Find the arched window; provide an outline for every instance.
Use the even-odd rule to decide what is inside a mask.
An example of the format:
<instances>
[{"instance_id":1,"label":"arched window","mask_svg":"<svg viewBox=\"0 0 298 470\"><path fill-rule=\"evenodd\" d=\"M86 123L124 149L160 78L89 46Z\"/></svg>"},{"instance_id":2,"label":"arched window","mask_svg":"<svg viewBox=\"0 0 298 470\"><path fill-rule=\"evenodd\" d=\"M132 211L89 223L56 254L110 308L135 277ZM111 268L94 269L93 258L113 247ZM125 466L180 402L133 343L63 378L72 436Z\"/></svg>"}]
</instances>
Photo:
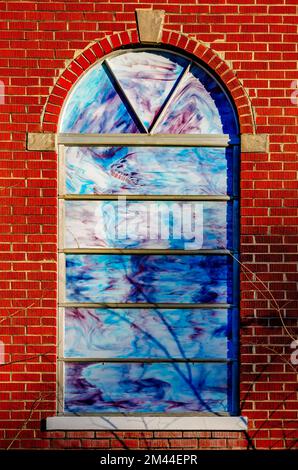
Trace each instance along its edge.
<instances>
[{"instance_id":1,"label":"arched window","mask_svg":"<svg viewBox=\"0 0 298 470\"><path fill-rule=\"evenodd\" d=\"M238 415L238 272L237 265L238 231L238 125L234 109L224 88L202 65L171 51L155 49L135 49L112 55L91 67L75 85L64 106L60 122L59 145L60 163L60 339L61 413L98 415L160 414L193 415L197 414Z\"/></svg>"}]
</instances>

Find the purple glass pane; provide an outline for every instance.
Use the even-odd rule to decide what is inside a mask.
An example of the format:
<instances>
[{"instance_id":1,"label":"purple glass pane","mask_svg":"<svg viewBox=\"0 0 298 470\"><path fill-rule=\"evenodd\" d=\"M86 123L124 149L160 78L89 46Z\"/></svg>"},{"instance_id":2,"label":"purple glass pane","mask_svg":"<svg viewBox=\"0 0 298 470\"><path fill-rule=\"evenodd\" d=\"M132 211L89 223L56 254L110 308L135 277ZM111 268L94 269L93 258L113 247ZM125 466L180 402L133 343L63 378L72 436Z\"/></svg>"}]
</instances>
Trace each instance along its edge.
<instances>
[{"instance_id":1,"label":"purple glass pane","mask_svg":"<svg viewBox=\"0 0 298 470\"><path fill-rule=\"evenodd\" d=\"M228 206L226 202L188 201L129 201L121 199L117 201L65 201L65 248L135 248L150 249L154 248L163 249L207 249L226 248L227 242Z\"/></svg>"},{"instance_id":2,"label":"purple glass pane","mask_svg":"<svg viewBox=\"0 0 298 470\"><path fill-rule=\"evenodd\" d=\"M232 153L230 148L190 148L168 147L68 147L65 151L66 175L66 192L70 194L143 194L154 195L165 194L174 195L200 194L223 195L228 193L228 180L232 180Z\"/></svg>"},{"instance_id":3,"label":"purple glass pane","mask_svg":"<svg viewBox=\"0 0 298 470\"><path fill-rule=\"evenodd\" d=\"M179 84L174 94L163 118L154 130L154 133L161 134L222 134L223 130L222 123L219 111L211 95L206 89L197 76L201 69L194 65L184 78Z\"/></svg>"},{"instance_id":4,"label":"purple glass pane","mask_svg":"<svg viewBox=\"0 0 298 470\"><path fill-rule=\"evenodd\" d=\"M112 302L125 303L129 302L150 303L173 303L222 303L231 302L230 294L231 288L231 258L227 256L204 255L108 255L66 255L66 300L70 302Z\"/></svg>"},{"instance_id":5,"label":"purple glass pane","mask_svg":"<svg viewBox=\"0 0 298 470\"><path fill-rule=\"evenodd\" d=\"M227 364L221 364L149 363L65 363L66 382L65 393L65 411L74 413L94 413L115 412L119 413L136 412L151 412L182 413L205 412L226 412L228 407L227 399L228 375Z\"/></svg>"},{"instance_id":6,"label":"purple glass pane","mask_svg":"<svg viewBox=\"0 0 298 470\"><path fill-rule=\"evenodd\" d=\"M101 64L95 64L79 82L76 86L68 99L62 115L61 122L60 132L67 133L138 133L139 131L130 114L126 106L117 93L112 82L105 69Z\"/></svg>"},{"instance_id":7,"label":"purple glass pane","mask_svg":"<svg viewBox=\"0 0 298 470\"><path fill-rule=\"evenodd\" d=\"M181 57L167 52L136 51L122 54L107 60L108 63L113 73L138 116L146 128L150 126L160 110L188 63L187 59L182 59Z\"/></svg>"},{"instance_id":8,"label":"purple glass pane","mask_svg":"<svg viewBox=\"0 0 298 470\"><path fill-rule=\"evenodd\" d=\"M212 310L200 309L107 309L65 308L65 357L114 358L168 358L226 359L227 355L228 310L222 309Z\"/></svg>"}]
</instances>

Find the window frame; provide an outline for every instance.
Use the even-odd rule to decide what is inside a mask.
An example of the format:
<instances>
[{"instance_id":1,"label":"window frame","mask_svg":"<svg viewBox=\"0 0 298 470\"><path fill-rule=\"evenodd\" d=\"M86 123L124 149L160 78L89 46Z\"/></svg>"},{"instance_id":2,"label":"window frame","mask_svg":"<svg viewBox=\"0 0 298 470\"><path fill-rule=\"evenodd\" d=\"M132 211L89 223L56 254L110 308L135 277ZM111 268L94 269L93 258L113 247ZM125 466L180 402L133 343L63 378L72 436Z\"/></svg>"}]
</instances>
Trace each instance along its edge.
<instances>
[{"instance_id":1,"label":"window frame","mask_svg":"<svg viewBox=\"0 0 298 470\"><path fill-rule=\"evenodd\" d=\"M116 252L112 249L87 249L77 250L64 248L64 200L100 200L117 199L120 195L65 195L65 169L64 148L72 146L82 146L86 147L97 146L137 146L205 147L222 148L233 147L233 167L232 171L233 185L232 195L214 196L203 195L199 196L154 196L126 195L126 200L191 200L234 201L233 210L233 250L196 250L196 254L233 254L233 304L206 304L205 307L212 308L230 308L237 313L232 315L233 345L239 355L239 217L239 171L240 139L238 135L220 134L125 134L93 134L60 133L57 135L59 178L59 195L58 251L59 255L58 278L58 312L59 316L58 327L59 332L58 353L58 414L62 417L71 417L74 413L64 411L63 405L64 401L64 382L63 365L67 360L75 362L76 358L65 358L63 354L64 332L64 309L67 304L64 297L65 287L65 253L95 253ZM232 408L230 413L217 413L209 415L215 419L235 417L239 415L239 358L233 361L232 372ZM178 53L177 55L188 58L191 63L196 63L210 74L222 89L229 100L227 93L215 76L200 64L188 57ZM192 419L201 415L205 420L208 416L208 412L198 414L183 414L184 419ZM134 415L148 417L158 415L154 413L129 413L129 416ZM169 49L147 48L142 48L136 50L165 51ZM90 413L98 418L110 413ZM99 63L118 54L106 55ZM162 419L173 416L172 414L162 413ZM112 413L116 417L122 417L124 413ZM173 254L173 250L159 250L163 253L169 251ZM133 49L125 49L122 53L135 50ZM183 252L191 254L191 250L183 250ZM241 420L241 426L245 426L245 421ZM155 250L146 250L146 253L157 251ZM85 413L82 417L87 418L89 414ZM132 251L120 249L121 252ZM138 253L142 254L142 250L138 249ZM239 431L239 421L236 426ZM197 305L191 304L192 308ZM202 308L203 304L199 304Z\"/></svg>"}]
</instances>

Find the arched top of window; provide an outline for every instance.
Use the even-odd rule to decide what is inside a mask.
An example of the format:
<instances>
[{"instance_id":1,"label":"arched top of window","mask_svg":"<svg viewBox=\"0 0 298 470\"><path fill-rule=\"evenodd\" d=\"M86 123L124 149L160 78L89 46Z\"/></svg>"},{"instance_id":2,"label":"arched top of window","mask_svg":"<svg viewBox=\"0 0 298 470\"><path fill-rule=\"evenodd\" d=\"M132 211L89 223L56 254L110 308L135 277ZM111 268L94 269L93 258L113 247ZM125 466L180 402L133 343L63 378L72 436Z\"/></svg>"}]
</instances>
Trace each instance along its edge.
<instances>
[{"instance_id":1,"label":"arched top of window","mask_svg":"<svg viewBox=\"0 0 298 470\"><path fill-rule=\"evenodd\" d=\"M109 134L122 133L179 134L238 134L238 125L235 112L227 94L219 82L201 65L173 52L152 49L124 51L92 66L75 85L65 104L60 121L60 133L88 133Z\"/></svg>"}]
</instances>

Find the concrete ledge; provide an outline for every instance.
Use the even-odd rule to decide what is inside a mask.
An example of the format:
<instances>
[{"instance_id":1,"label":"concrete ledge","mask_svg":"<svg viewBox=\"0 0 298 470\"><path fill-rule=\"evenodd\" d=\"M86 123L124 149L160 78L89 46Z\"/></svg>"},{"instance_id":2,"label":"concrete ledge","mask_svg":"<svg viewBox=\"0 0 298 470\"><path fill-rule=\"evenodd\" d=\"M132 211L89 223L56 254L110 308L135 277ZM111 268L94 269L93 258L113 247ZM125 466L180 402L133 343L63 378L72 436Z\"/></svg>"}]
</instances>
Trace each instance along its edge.
<instances>
[{"instance_id":1,"label":"concrete ledge","mask_svg":"<svg viewBox=\"0 0 298 470\"><path fill-rule=\"evenodd\" d=\"M201 416L186 417L164 416L147 416L143 417L137 416L93 416L84 417L70 416L55 416L46 419L46 431L67 430L163 430L168 431L179 430L206 431L204 430L223 431L243 431L247 430L247 418L242 416L236 417L223 416L225 417Z\"/></svg>"},{"instance_id":2,"label":"concrete ledge","mask_svg":"<svg viewBox=\"0 0 298 470\"><path fill-rule=\"evenodd\" d=\"M27 133L27 150L49 151L54 151L55 149L55 134L53 133Z\"/></svg>"},{"instance_id":3,"label":"concrete ledge","mask_svg":"<svg viewBox=\"0 0 298 470\"><path fill-rule=\"evenodd\" d=\"M138 9L135 10L138 31L140 42L157 43L161 41L165 12L164 10Z\"/></svg>"},{"instance_id":4,"label":"concrete ledge","mask_svg":"<svg viewBox=\"0 0 298 470\"><path fill-rule=\"evenodd\" d=\"M268 135L266 134L242 134L241 137L241 151L247 153L264 153L268 152Z\"/></svg>"}]
</instances>

